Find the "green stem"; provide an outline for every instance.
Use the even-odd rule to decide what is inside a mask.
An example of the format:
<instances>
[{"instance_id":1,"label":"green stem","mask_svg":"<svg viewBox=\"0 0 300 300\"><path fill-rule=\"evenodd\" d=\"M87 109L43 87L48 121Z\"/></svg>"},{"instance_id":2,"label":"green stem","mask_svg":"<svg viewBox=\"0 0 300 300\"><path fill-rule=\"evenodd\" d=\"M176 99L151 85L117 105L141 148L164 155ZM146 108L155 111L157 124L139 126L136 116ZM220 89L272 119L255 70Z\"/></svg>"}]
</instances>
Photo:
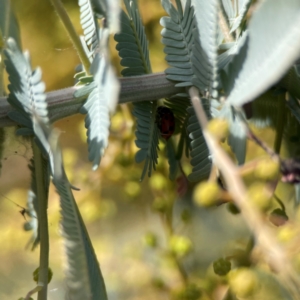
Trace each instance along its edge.
<instances>
[{"instance_id":1,"label":"green stem","mask_svg":"<svg viewBox=\"0 0 300 300\"><path fill-rule=\"evenodd\" d=\"M76 32L74 27L65 9L60 0L51 0L52 3L54 7L70 37L76 50L77 50L79 57L82 63L87 74L91 74L89 73L90 67L90 62L84 50L81 42L79 37Z\"/></svg>"},{"instance_id":2,"label":"green stem","mask_svg":"<svg viewBox=\"0 0 300 300\"><path fill-rule=\"evenodd\" d=\"M165 231L167 236L167 240L170 241L170 240L174 234L172 218L173 214L172 215L173 207L173 202L171 206L170 204L170 208L164 213L163 217L163 222L165 226L164 226L166 230ZM188 276L179 259L175 253L171 252L171 256L177 268L179 274L183 283L184 283L186 287L188 283Z\"/></svg>"},{"instance_id":3,"label":"green stem","mask_svg":"<svg viewBox=\"0 0 300 300\"><path fill-rule=\"evenodd\" d=\"M2 42L4 42L4 41L1 36L1 32L0 34L0 97L3 96L4 96L4 78L3 73L5 65L4 67L3 47L2 49L1 47Z\"/></svg>"},{"instance_id":4,"label":"green stem","mask_svg":"<svg viewBox=\"0 0 300 300\"><path fill-rule=\"evenodd\" d=\"M6 40L8 36L9 28L10 14L11 4L10 0L8 1L6 1L5 9L4 20L4 29L2 33L0 29L0 96L3 96L5 91L4 86L4 77L3 75L5 66L4 63L4 58L3 51L5 43L5 38Z\"/></svg>"},{"instance_id":5,"label":"green stem","mask_svg":"<svg viewBox=\"0 0 300 300\"><path fill-rule=\"evenodd\" d=\"M280 206L283 212L285 212L285 205L284 204L279 197L276 196L276 194L272 195L274 196L274 198L276 201Z\"/></svg>"},{"instance_id":6,"label":"green stem","mask_svg":"<svg viewBox=\"0 0 300 300\"><path fill-rule=\"evenodd\" d=\"M38 219L39 223L40 245L40 259L39 272L38 285L43 287L38 293L38 300L46 300L47 298L48 277L49 261L49 234L48 230L47 207L47 195L45 183L44 178L45 177L43 165L43 160L41 151L32 139L32 146L34 158L34 166L36 182L38 205Z\"/></svg>"},{"instance_id":7,"label":"green stem","mask_svg":"<svg viewBox=\"0 0 300 300\"><path fill-rule=\"evenodd\" d=\"M281 145L283 136L284 129L286 121L286 106L285 96L284 94L279 96L278 97L279 103L277 117L276 131L276 135L274 143L274 151L279 154L280 152Z\"/></svg>"}]
</instances>

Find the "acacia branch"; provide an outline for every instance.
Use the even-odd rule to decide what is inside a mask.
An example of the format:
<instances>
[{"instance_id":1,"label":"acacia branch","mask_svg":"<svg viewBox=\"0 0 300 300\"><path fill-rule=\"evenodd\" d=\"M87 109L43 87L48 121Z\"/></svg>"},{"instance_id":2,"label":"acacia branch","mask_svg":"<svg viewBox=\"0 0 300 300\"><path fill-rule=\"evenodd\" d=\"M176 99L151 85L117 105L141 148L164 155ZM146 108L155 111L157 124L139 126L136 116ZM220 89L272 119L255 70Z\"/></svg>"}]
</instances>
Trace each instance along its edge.
<instances>
[{"instance_id":1,"label":"acacia branch","mask_svg":"<svg viewBox=\"0 0 300 300\"><path fill-rule=\"evenodd\" d=\"M167 98L178 93L186 91L184 89L175 87L175 83L166 79L166 75L163 73L156 73L148 75L128 77L119 79L121 84L121 90L119 100L120 104L129 102L152 101L162 98ZM46 93L50 120L53 122L60 119L79 113L79 110L87 97L75 98L74 93L81 87L70 87ZM15 125L17 124L8 117L8 112L13 109L7 101L7 97L0 97L0 128Z\"/></svg>"},{"instance_id":2,"label":"acacia branch","mask_svg":"<svg viewBox=\"0 0 300 300\"><path fill-rule=\"evenodd\" d=\"M294 299L300 299L299 294L299 280L283 248L278 243L274 235L265 223L261 213L250 204L247 194L247 190L240 176L238 167L233 163L229 157L216 140L206 129L208 121L201 103L198 90L194 87L189 88L189 94L198 120L202 129L203 135L209 149L212 154L214 163L222 173L228 189L235 203L240 209L244 219L248 226L254 234L257 243L262 251L267 262L272 268L280 274L288 287L295 297Z\"/></svg>"}]
</instances>

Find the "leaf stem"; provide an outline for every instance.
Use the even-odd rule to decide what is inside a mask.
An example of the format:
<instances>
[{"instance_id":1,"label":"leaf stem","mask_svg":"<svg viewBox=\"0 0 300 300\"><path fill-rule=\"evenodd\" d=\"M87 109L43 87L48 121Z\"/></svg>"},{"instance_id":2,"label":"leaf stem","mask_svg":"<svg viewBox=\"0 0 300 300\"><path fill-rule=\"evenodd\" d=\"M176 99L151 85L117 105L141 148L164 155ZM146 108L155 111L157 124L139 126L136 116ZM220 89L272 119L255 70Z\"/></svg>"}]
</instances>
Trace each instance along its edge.
<instances>
[{"instance_id":1,"label":"leaf stem","mask_svg":"<svg viewBox=\"0 0 300 300\"><path fill-rule=\"evenodd\" d=\"M49 234L48 229L47 206L48 202L47 195L44 178L45 176L44 171L41 151L38 147L34 140L32 140L32 145L34 160L34 166L37 190L38 208L39 234L40 232L40 261L39 270L38 285L43 287L38 293L38 300L46 300L47 298L48 277L49 261Z\"/></svg>"},{"instance_id":2,"label":"leaf stem","mask_svg":"<svg viewBox=\"0 0 300 300\"><path fill-rule=\"evenodd\" d=\"M164 226L166 235L167 239L168 243L174 234L172 218L173 220L173 202L171 206L164 214L160 215L162 216L162 222ZM178 273L181 279L185 286L187 286L188 282L188 276L185 270L176 254L171 251L170 252L171 258L172 258L175 264L178 271Z\"/></svg>"},{"instance_id":3,"label":"leaf stem","mask_svg":"<svg viewBox=\"0 0 300 300\"><path fill-rule=\"evenodd\" d=\"M274 143L274 151L279 154L282 142L283 134L286 122L286 120L287 114L286 116L285 94L282 94L278 96L278 98L279 104L277 114L276 131L276 135Z\"/></svg>"},{"instance_id":4,"label":"leaf stem","mask_svg":"<svg viewBox=\"0 0 300 300\"><path fill-rule=\"evenodd\" d=\"M85 52L79 37L76 32L74 27L65 9L60 0L51 0L52 3L54 7L70 37L76 50L77 50L79 57L82 63L87 74L89 75L90 66L91 64Z\"/></svg>"},{"instance_id":5,"label":"leaf stem","mask_svg":"<svg viewBox=\"0 0 300 300\"><path fill-rule=\"evenodd\" d=\"M4 79L3 72L5 67L4 60L3 50L4 50L5 41L8 37L9 28L10 24L10 16L11 4L10 0L8 0L7 2L6 0L6 5L4 4L5 9L4 18L4 26L3 31L2 33L0 29L0 96L3 96L5 92L4 85Z\"/></svg>"}]
</instances>

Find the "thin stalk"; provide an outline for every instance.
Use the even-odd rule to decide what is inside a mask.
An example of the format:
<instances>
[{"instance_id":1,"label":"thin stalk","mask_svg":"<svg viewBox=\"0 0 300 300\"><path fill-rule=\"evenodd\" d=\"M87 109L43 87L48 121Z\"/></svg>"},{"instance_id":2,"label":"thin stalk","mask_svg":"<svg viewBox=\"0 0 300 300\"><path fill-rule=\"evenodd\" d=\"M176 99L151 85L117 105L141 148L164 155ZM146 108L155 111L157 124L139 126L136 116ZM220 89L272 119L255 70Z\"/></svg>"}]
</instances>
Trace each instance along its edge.
<instances>
[{"instance_id":1,"label":"thin stalk","mask_svg":"<svg viewBox=\"0 0 300 300\"><path fill-rule=\"evenodd\" d=\"M230 29L226 19L225 20L224 12L221 8L219 11L218 17L219 15L219 25L224 37L225 42L227 43L234 42L234 38L232 36L230 32Z\"/></svg>"},{"instance_id":2,"label":"thin stalk","mask_svg":"<svg viewBox=\"0 0 300 300\"><path fill-rule=\"evenodd\" d=\"M39 232L40 234L40 258L39 271L38 286L42 286L42 289L38 293L38 300L47 300L48 275L49 263L49 234L48 229L47 206L47 194L45 185L44 180L44 171L41 151L32 139L32 146L34 158L34 163L35 177L37 181L36 185L37 189L38 209Z\"/></svg>"},{"instance_id":3,"label":"thin stalk","mask_svg":"<svg viewBox=\"0 0 300 300\"><path fill-rule=\"evenodd\" d=\"M76 32L74 27L65 9L60 0L51 0L52 3L54 7L70 37L76 50L77 50L79 57L82 63L87 74L91 74L89 72L91 63L90 62L85 52L79 37Z\"/></svg>"},{"instance_id":4,"label":"thin stalk","mask_svg":"<svg viewBox=\"0 0 300 300\"><path fill-rule=\"evenodd\" d=\"M173 227L172 216L172 208L170 208L163 216L162 220L165 228L165 231L167 235L167 239L169 242L174 233ZM171 256L177 268L179 274L183 283L184 283L186 287L188 283L188 276L179 259L176 255L175 253L171 252Z\"/></svg>"},{"instance_id":5,"label":"thin stalk","mask_svg":"<svg viewBox=\"0 0 300 300\"><path fill-rule=\"evenodd\" d=\"M285 210L285 206L281 199L277 196L275 195L277 194L272 195L274 196L274 198L276 201L280 206L283 212L284 211L285 213L286 208Z\"/></svg>"},{"instance_id":6,"label":"thin stalk","mask_svg":"<svg viewBox=\"0 0 300 300\"><path fill-rule=\"evenodd\" d=\"M11 4L10 0L8 0L7 2L6 0L4 19L4 28L3 32L0 32L0 97L4 95L4 90L5 92L4 85L4 75L3 77L5 67L4 63L3 48L4 50L5 40L6 40L8 36L10 17Z\"/></svg>"},{"instance_id":7,"label":"thin stalk","mask_svg":"<svg viewBox=\"0 0 300 300\"><path fill-rule=\"evenodd\" d=\"M277 153L275 153L273 149L272 149L263 141L258 138L250 129L251 128L247 128L247 135L249 139L253 141L265 151L268 155L274 159L280 160L280 159Z\"/></svg>"},{"instance_id":8,"label":"thin stalk","mask_svg":"<svg viewBox=\"0 0 300 300\"><path fill-rule=\"evenodd\" d=\"M285 106L286 108L285 101L285 96L284 94L279 96L278 95L279 105L277 113L276 131L276 135L274 143L274 151L279 154L282 142L283 135L284 129L286 122L286 115Z\"/></svg>"}]
</instances>

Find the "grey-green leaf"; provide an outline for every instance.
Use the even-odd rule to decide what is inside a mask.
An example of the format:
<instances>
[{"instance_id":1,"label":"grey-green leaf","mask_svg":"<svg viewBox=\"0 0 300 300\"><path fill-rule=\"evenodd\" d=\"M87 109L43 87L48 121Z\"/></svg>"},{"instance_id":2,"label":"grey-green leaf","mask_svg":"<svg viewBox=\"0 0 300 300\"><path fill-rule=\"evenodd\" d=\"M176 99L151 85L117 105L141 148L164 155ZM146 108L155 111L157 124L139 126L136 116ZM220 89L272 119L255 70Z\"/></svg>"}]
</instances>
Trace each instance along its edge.
<instances>
[{"instance_id":1,"label":"grey-green leaf","mask_svg":"<svg viewBox=\"0 0 300 300\"><path fill-rule=\"evenodd\" d=\"M66 274L68 293L68 298L74 300L80 300L84 299L95 300L107 300L107 296L104 282L96 255L86 229L82 218L71 190L71 186L66 176L64 169L61 151L58 142L58 133L54 130L45 126L40 120L33 115L32 119L35 130L38 134L40 141L43 141L43 147L48 150L51 168L52 172L53 182L60 197L60 201L62 218L61 224L65 247L66 255Z\"/></svg>"},{"instance_id":2,"label":"grey-green leaf","mask_svg":"<svg viewBox=\"0 0 300 300\"><path fill-rule=\"evenodd\" d=\"M209 92L215 98L217 95L216 89L218 85L217 78L217 60L218 38L219 29L218 28L218 10L219 0L213 0L209 1L203 0L194 0L193 3L195 6L195 15L197 19L197 30L195 29L193 33L195 42L193 49L192 61L194 74L193 84L200 89L202 93Z\"/></svg>"},{"instance_id":3,"label":"grey-green leaf","mask_svg":"<svg viewBox=\"0 0 300 300\"><path fill-rule=\"evenodd\" d=\"M191 158L191 162L190 162L193 167L192 172L188 177L189 180L194 182L196 181L200 181L205 179L209 176L212 164L210 153L207 146L200 126L197 118L194 111L193 107L188 107L188 113L190 114L189 123L187 129L190 134L189 135L191 142L191 153L190 151ZM209 119L210 117L210 107L209 103L207 99L201 99L206 113Z\"/></svg>"},{"instance_id":4,"label":"grey-green leaf","mask_svg":"<svg viewBox=\"0 0 300 300\"><path fill-rule=\"evenodd\" d=\"M80 7L80 21L82 28L84 32L84 39L86 43L86 44L89 48L89 51L93 54L99 43L98 30L98 25L95 19L91 0L78 0L78 4Z\"/></svg>"},{"instance_id":5,"label":"grey-green leaf","mask_svg":"<svg viewBox=\"0 0 300 300\"><path fill-rule=\"evenodd\" d=\"M149 57L148 43L146 37L144 28L135 1L124 0L128 15L123 10L121 14L121 28L120 33L115 35L115 39L118 43L116 47L121 58L121 65L125 67L120 73L124 76L130 76L141 75L151 73L151 67ZM137 122L136 139L135 143L140 150L136 153L135 158L136 162L139 163L144 162L144 165L141 178L142 181L147 173L151 176L152 171L157 163L158 151L159 132L155 120L157 102L140 102L138 103L133 103L133 114L136 118Z\"/></svg>"},{"instance_id":6,"label":"grey-green leaf","mask_svg":"<svg viewBox=\"0 0 300 300\"><path fill-rule=\"evenodd\" d=\"M300 2L297 0L265 0L253 15L248 28L249 32L249 40L246 57L238 62L234 61L236 65L230 76L229 80L230 84L228 89L229 95L227 100L233 105L240 106L254 99L281 78L299 56L300 50Z\"/></svg>"},{"instance_id":7,"label":"grey-green leaf","mask_svg":"<svg viewBox=\"0 0 300 300\"><path fill-rule=\"evenodd\" d=\"M99 165L105 149L108 145L108 141L110 121L110 113L113 112L117 103L119 91L119 83L106 57L97 53L92 64L91 69L93 73L96 86L92 92L90 93L86 102L80 110L81 113L86 113L87 115L85 119L85 126L87 129L87 133L89 156L89 160L93 162L93 170L97 169Z\"/></svg>"},{"instance_id":8,"label":"grey-green leaf","mask_svg":"<svg viewBox=\"0 0 300 300\"><path fill-rule=\"evenodd\" d=\"M160 21L161 25L165 27L161 30L162 42L165 46L164 50L168 64L172 66L172 67L165 70L168 80L179 81L177 86L183 83L186 86L192 86L192 77L193 73L191 61L192 51L192 46L194 41L192 31L195 26L194 15L194 9L191 5L191 0L186 1L184 12L179 2L176 10L169 0L163 0L162 3L165 9L168 13L170 17L162 17Z\"/></svg>"}]
</instances>

